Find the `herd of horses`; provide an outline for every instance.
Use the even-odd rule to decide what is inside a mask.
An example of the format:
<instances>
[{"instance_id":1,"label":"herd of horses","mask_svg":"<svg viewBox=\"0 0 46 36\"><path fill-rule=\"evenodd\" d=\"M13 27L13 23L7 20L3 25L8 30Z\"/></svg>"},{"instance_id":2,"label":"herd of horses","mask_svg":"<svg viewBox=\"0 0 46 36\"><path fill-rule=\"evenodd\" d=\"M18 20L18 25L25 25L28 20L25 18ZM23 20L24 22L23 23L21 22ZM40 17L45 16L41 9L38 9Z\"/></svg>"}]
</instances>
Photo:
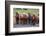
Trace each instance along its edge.
<instances>
[{"instance_id":1,"label":"herd of horses","mask_svg":"<svg viewBox=\"0 0 46 36\"><path fill-rule=\"evenodd\" d=\"M34 13L32 16L30 13L26 14L22 14L16 13L16 17L15 15L16 20L16 24L29 24L33 23L33 25L38 24L39 24L39 16L35 16Z\"/></svg>"}]
</instances>

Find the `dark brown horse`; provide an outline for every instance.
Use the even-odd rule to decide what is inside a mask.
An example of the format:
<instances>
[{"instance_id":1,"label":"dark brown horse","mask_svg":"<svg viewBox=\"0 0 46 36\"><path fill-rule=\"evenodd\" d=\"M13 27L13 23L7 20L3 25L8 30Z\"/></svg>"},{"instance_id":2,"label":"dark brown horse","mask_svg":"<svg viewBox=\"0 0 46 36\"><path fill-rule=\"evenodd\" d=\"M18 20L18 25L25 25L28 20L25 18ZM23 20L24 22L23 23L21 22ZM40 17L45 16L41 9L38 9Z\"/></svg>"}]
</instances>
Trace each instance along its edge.
<instances>
[{"instance_id":1,"label":"dark brown horse","mask_svg":"<svg viewBox=\"0 0 46 36\"><path fill-rule=\"evenodd\" d=\"M16 11L16 17L15 15L16 20L16 24L19 24L19 15Z\"/></svg>"},{"instance_id":2,"label":"dark brown horse","mask_svg":"<svg viewBox=\"0 0 46 36\"><path fill-rule=\"evenodd\" d=\"M32 17L32 21L33 25L38 24L39 24L39 17L38 17L34 15Z\"/></svg>"}]
</instances>

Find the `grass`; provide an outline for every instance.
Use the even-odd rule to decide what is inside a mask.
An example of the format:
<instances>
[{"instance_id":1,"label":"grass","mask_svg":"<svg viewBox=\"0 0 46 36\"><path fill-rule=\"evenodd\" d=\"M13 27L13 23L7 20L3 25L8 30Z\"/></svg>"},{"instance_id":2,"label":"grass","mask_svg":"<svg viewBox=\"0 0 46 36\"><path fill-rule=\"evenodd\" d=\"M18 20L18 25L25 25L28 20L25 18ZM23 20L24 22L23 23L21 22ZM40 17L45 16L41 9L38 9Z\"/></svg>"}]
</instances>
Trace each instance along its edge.
<instances>
[{"instance_id":1,"label":"grass","mask_svg":"<svg viewBox=\"0 0 46 36\"><path fill-rule=\"evenodd\" d=\"M22 9L24 10L21 9L17 10L18 9L14 10L14 15L17 11L19 14L22 13L20 14L24 13L28 13L26 14L30 13L31 15L35 14L37 16L39 14L39 10L35 9L30 9L26 10Z\"/></svg>"}]
</instances>

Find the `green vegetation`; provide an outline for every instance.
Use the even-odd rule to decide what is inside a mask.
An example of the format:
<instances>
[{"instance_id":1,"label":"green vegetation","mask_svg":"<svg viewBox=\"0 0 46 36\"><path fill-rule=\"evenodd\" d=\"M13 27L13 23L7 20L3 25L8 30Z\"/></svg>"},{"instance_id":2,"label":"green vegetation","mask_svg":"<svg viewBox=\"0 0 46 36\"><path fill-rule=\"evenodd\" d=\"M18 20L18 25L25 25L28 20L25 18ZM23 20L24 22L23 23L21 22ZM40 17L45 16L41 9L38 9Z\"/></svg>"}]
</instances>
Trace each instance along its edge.
<instances>
[{"instance_id":1,"label":"green vegetation","mask_svg":"<svg viewBox=\"0 0 46 36\"><path fill-rule=\"evenodd\" d=\"M12 9L14 10L14 15L17 11L20 15L20 13L28 13L26 14L30 13L31 15L35 14L37 16L39 13L39 9L27 9L23 8L25 9L18 8L14 9L16 8Z\"/></svg>"}]
</instances>

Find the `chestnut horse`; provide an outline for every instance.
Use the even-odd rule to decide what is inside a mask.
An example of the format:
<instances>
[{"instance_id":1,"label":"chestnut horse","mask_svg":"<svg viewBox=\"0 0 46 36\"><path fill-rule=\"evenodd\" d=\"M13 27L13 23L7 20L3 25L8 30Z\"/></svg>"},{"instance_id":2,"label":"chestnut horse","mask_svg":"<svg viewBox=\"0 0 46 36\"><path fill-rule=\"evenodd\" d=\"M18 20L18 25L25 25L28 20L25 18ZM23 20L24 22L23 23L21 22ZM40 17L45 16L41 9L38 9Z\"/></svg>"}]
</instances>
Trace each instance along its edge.
<instances>
[{"instance_id":1,"label":"chestnut horse","mask_svg":"<svg viewBox=\"0 0 46 36\"><path fill-rule=\"evenodd\" d=\"M24 14L20 15L19 14L20 18L19 18L22 24L27 24L28 16Z\"/></svg>"}]
</instances>

